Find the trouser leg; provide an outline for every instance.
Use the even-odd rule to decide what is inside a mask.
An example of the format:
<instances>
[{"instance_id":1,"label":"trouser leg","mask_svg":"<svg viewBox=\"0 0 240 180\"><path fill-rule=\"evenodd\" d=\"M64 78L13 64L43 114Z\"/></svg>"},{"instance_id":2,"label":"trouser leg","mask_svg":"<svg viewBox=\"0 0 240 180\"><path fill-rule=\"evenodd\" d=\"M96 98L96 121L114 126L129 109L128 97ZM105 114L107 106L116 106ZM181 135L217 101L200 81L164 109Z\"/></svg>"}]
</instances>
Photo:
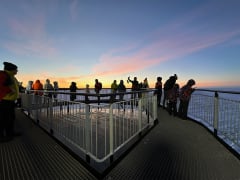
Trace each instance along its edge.
<instances>
[{"instance_id":1,"label":"trouser leg","mask_svg":"<svg viewBox=\"0 0 240 180\"><path fill-rule=\"evenodd\" d=\"M5 108L6 114L6 119L5 123L6 127L6 136L12 137L14 134L14 129L15 113L15 103L12 101L6 101L6 110Z\"/></svg>"},{"instance_id":2,"label":"trouser leg","mask_svg":"<svg viewBox=\"0 0 240 180\"><path fill-rule=\"evenodd\" d=\"M182 110L183 114L183 118L186 119L187 118L187 114L188 110L189 101L185 101L183 104L183 112Z\"/></svg>"},{"instance_id":3,"label":"trouser leg","mask_svg":"<svg viewBox=\"0 0 240 180\"><path fill-rule=\"evenodd\" d=\"M1 100L0 105L0 137L3 137L4 136L5 124L5 117L6 119L5 115L5 111L3 102Z\"/></svg>"}]
</instances>

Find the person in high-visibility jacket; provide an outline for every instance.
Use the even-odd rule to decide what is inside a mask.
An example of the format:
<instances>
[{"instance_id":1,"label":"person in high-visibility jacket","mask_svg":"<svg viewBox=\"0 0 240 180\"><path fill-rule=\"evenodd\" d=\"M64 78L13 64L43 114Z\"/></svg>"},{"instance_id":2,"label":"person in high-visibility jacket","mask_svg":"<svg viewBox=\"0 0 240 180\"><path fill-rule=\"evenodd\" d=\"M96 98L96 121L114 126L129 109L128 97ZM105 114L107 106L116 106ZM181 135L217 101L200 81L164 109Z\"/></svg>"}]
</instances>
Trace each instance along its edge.
<instances>
[{"instance_id":1,"label":"person in high-visibility jacket","mask_svg":"<svg viewBox=\"0 0 240 180\"><path fill-rule=\"evenodd\" d=\"M17 135L15 131L14 131L15 111L15 102L19 96L19 88L17 79L15 77L18 71L18 69L16 65L9 62L4 62L4 70L0 72L0 142L6 142L12 140L15 135Z\"/></svg>"}]
</instances>

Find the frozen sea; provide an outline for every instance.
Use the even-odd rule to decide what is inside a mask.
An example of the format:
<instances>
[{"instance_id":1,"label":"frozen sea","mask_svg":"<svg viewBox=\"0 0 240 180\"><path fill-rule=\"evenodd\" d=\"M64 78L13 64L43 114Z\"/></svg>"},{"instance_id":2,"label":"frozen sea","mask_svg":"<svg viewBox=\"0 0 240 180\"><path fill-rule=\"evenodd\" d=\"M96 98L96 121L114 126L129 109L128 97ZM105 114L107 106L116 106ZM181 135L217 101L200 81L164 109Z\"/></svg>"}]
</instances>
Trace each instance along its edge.
<instances>
[{"instance_id":1,"label":"frozen sea","mask_svg":"<svg viewBox=\"0 0 240 180\"><path fill-rule=\"evenodd\" d=\"M240 154L240 87L216 87L214 88L198 89L193 93L189 108L188 116L197 121L201 123L210 130L214 132L214 116L218 116L217 126L215 125L217 129L217 135L226 143L236 151ZM218 107L216 108L218 112L217 115L214 112L215 95L215 91L218 94L217 99Z\"/></svg>"}]
</instances>

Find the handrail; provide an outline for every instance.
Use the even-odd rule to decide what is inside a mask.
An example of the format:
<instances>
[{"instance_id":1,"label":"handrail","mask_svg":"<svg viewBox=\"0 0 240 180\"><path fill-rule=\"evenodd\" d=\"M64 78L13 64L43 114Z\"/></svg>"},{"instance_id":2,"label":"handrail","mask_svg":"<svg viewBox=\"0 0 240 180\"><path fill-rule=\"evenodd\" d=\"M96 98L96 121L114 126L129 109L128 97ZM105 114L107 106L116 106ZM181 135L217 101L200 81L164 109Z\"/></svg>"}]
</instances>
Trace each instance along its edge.
<instances>
[{"instance_id":1,"label":"handrail","mask_svg":"<svg viewBox=\"0 0 240 180\"><path fill-rule=\"evenodd\" d=\"M222 93L231 94L240 94L240 91L233 91L225 90L211 89L207 89L197 88L194 90L199 91L214 92Z\"/></svg>"},{"instance_id":2,"label":"handrail","mask_svg":"<svg viewBox=\"0 0 240 180\"><path fill-rule=\"evenodd\" d=\"M192 95L189 106L188 115L189 118L202 124L210 130L216 137L220 139L224 142L234 151L238 154L240 154L240 96L240 92L236 91L213 90L207 89L197 89ZM201 91L204 93L197 93Z\"/></svg>"},{"instance_id":3,"label":"handrail","mask_svg":"<svg viewBox=\"0 0 240 180\"><path fill-rule=\"evenodd\" d=\"M142 93L141 97L132 98L131 96L126 96L124 100L117 99L117 100L110 103L92 104L85 103L78 101L70 101L67 99L50 98L47 96L34 95L34 93L27 94L25 93L21 95L22 99L22 107L39 125L45 129L74 152L80 157L91 165L98 171L103 171L124 152L129 148L129 144L135 142L149 129L156 124L157 114L156 95L155 97L151 89L150 91L139 91L136 93ZM111 97L112 93L99 94L104 98L107 97ZM58 92L58 96L62 94L67 95L72 94L68 92ZM75 93L81 96L85 96L87 93ZM124 94L132 94L137 92L128 92ZM100 97L93 93L93 97Z\"/></svg>"}]
</instances>

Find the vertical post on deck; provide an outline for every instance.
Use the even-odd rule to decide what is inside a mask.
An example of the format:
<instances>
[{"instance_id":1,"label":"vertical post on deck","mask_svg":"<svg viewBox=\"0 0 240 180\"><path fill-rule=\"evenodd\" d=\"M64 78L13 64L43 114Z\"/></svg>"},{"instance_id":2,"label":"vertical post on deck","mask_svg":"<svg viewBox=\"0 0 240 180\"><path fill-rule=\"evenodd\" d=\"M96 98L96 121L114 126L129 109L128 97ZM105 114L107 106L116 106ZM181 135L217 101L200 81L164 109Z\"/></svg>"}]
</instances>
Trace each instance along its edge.
<instances>
[{"instance_id":1,"label":"vertical post on deck","mask_svg":"<svg viewBox=\"0 0 240 180\"><path fill-rule=\"evenodd\" d=\"M39 108L41 108L40 103L41 100L42 102L42 97L38 96L40 95L35 95L35 97L36 103L35 101L36 107L36 121L38 125L39 123Z\"/></svg>"},{"instance_id":2,"label":"vertical post on deck","mask_svg":"<svg viewBox=\"0 0 240 180\"><path fill-rule=\"evenodd\" d=\"M158 105L157 104L157 95L153 95L152 99L153 101L152 105L153 103L153 111L154 125L158 123L157 112Z\"/></svg>"},{"instance_id":3,"label":"vertical post on deck","mask_svg":"<svg viewBox=\"0 0 240 180\"><path fill-rule=\"evenodd\" d=\"M90 162L90 157L88 153L90 152L90 128L91 124L90 113L90 105L86 104L85 105L85 112L86 116L85 121L85 144L86 148L85 146L86 152L86 160L89 164Z\"/></svg>"},{"instance_id":4,"label":"vertical post on deck","mask_svg":"<svg viewBox=\"0 0 240 180\"><path fill-rule=\"evenodd\" d=\"M23 107L27 109L28 115L29 117L30 115L30 111L33 110L29 108L33 106L32 105L34 102L34 94L32 93L33 94L28 94L26 95L27 99L27 107Z\"/></svg>"},{"instance_id":5,"label":"vertical post on deck","mask_svg":"<svg viewBox=\"0 0 240 180\"><path fill-rule=\"evenodd\" d=\"M218 92L216 91L215 90L214 105L214 121L213 125L214 127L214 136L217 136L218 126L218 114L219 100Z\"/></svg>"},{"instance_id":6,"label":"vertical post on deck","mask_svg":"<svg viewBox=\"0 0 240 180\"><path fill-rule=\"evenodd\" d=\"M142 127L142 104L143 98L139 98L138 101L138 131L140 134Z\"/></svg>"},{"instance_id":7,"label":"vertical post on deck","mask_svg":"<svg viewBox=\"0 0 240 180\"><path fill-rule=\"evenodd\" d=\"M111 105L110 103L109 114L110 112L109 117L109 134L110 148L109 146L110 150L110 154L114 155L113 154L113 150L114 148L113 143L114 145L114 142L113 138L114 140L113 135L113 104L115 103L112 103ZM109 158L112 160L110 161L113 161L113 157Z\"/></svg>"},{"instance_id":8,"label":"vertical post on deck","mask_svg":"<svg viewBox=\"0 0 240 180\"><path fill-rule=\"evenodd\" d=\"M54 132L53 129L53 99L52 98L48 98L49 106L49 114L50 128L50 133L52 136Z\"/></svg>"}]
</instances>

